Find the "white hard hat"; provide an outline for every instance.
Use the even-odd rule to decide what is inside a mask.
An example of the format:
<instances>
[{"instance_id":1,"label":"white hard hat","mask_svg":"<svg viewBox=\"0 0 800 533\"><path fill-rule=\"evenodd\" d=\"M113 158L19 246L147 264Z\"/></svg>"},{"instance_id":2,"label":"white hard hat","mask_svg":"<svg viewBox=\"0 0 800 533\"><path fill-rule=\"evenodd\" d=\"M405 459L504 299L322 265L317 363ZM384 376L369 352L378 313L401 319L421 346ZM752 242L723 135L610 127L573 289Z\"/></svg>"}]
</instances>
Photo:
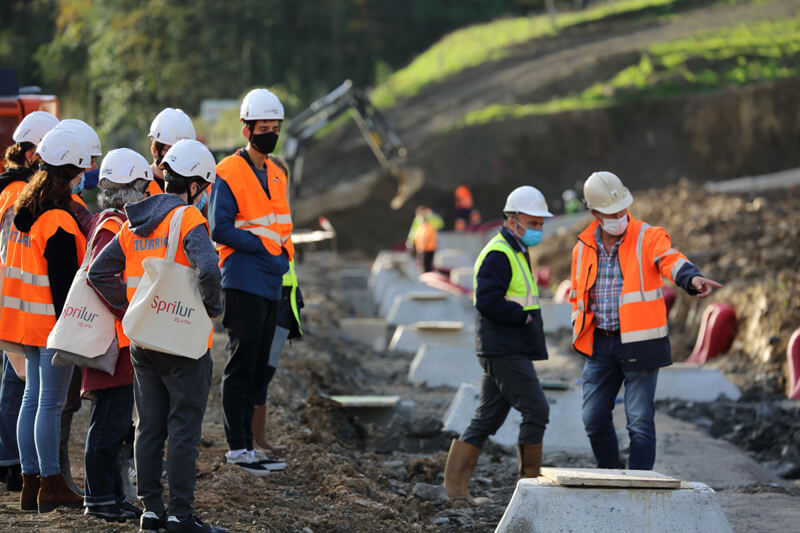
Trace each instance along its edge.
<instances>
[{"instance_id":1,"label":"white hard hat","mask_svg":"<svg viewBox=\"0 0 800 533\"><path fill-rule=\"evenodd\" d=\"M63 119L56 127L56 129L68 129L74 131L83 137L89 147L90 155L93 157L102 155L101 142L99 136L93 128L83 121L78 119Z\"/></svg>"},{"instance_id":2,"label":"white hard hat","mask_svg":"<svg viewBox=\"0 0 800 533\"><path fill-rule=\"evenodd\" d=\"M584 198L588 208L604 214L612 214L617 213L630 206L633 202L633 197L629 190L624 186L619 178L613 173L605 171L599 171L591 174L584 184Z\"/></svg>"},{"instance_id":3,"label":"white hard hat","mask_svg":"<svg viewBox=\"0 0 800 533\"><path fill-rule=\"evenodd\" d=\"M523 213L531 216L546 217L550 217L554 216L549 212L544 195L537 189L531 186L520 186L512 191L508 196L506 202L503 212L507 214L514 213Z\"/></svg>"},{"instance_id":4,"label":"white hard hat","mask_svg":"<svg viewBox=\"0 0 800 533\"><path fill-rule=\"evenodd\" d=\"M64 129L54 128L44 135L37 147L37 152L40 156L41 160L47 164L56 167L70 164L80 168L87 169L91 167L91 159L88 146L84 138L74 131L69 129Z\"/></svg>"},{"instance_id":5,"label":"white hard hat","mask_svg":"<svg viewBox=\"0 0 800 533\"><path fill-rule=\"evenodd\" d=\"M46 111L34 111L24 117L13 133L12 138L14 142L19 143L28 142L38 146L45 134L58 125L59 121L57 117Z\"/></svg>"},{"instance_id":6,"label":"white hard hat","mask_svg":"<svg viewBox=\"0 0 800 533\"><path fill-rule=\"evenodd\" d=\"M196 139L196 133L191 118L181 109L167 107L157 114L151 124L149 134L154 140L163 144L171 146L181 139Z\"/></svg>"},{"instance_id":7,"label":"white hard hat","mask_svg":"<svg viewBox=\"0 0 800 533\"><path fill-rule=\"evenodd\" d=\"M153 180L153 175L149 164L145 158L134 150L127 148L120 148L112 150L104 157L100 168L99 175L100 180L106 179L114 183L123 184L131 183L137 179Z\"/></svg>"},{"instance_id":8,"label":"white hard hat","mask_svg":"<svg viewBox=\"0 0 800 533\"><path fill-rule=\"evenodd\" d=\"M240 109L240 118L246 121L257 120L284 120L284 108L277 96L269 90L262 88L258 88L250 91L243 99Z\"/></svg>"},{"instance_id":9,"label":"white hard hat","mask_svg":"<svg viewBox=\"0 0 800 533\"><path fill-rule=\"evenodd\" d=\"M212 154L204 144L198 141L189 139L184 139L178 141L169 149L164 157L163 161L169 168L174 173L184 177L198 177L210 183L214 183L216 176L216 162Z\"/></svg>"}]
</instances>

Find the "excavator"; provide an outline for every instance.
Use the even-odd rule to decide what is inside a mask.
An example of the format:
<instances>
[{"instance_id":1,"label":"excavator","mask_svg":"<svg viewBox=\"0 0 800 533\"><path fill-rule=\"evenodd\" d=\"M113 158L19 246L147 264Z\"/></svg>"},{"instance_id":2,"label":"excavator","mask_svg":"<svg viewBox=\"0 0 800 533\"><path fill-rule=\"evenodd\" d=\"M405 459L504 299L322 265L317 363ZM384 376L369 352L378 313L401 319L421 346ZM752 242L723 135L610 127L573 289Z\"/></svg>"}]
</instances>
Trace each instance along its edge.
<instances>
[{"instance_id":1,"label":"excavator","mask_svg":"<svg viewBox=\"0 0 800 533\"><path fill-rule=\"evenodd\" d=\"M363 91L355 87L351 80L347 80L338 87L326 95L313 102L309 107L291 119L290 123L282 130L283 142L282 155L290 170L293 197L298 198L302 182L304 153L310 139L319 131L345 112L352 111L351 115L381 167L398 182L397 192L390 203L391 209L399 209L424 184L424 174L420 168L406 165L407 151L399 138L389 125L383 114L374 106Z\"/></svg>"}]
</instances>

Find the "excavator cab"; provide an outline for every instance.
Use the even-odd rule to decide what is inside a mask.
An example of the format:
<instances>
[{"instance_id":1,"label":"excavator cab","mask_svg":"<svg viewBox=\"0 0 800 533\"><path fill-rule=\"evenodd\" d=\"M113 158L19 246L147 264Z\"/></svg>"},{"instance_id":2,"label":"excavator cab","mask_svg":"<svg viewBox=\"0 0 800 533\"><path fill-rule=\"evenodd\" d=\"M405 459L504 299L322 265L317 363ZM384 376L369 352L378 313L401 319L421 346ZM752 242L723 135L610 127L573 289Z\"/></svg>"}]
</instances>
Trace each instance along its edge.
<instances>
[{"instance_id":1,"label":"excavator cab","mask_svg":"<svg viewBox=\"0 0 800 533\"><path fill-rule=\"evenodd\" d=\"M421 188L424 181L424 174L420 168L405 165L407 151L380 111L374 106L364 92L354 87L352 80L347 80L325 96L315 101L306 109L294 117L289 124L282 132L284 139L282 154L289 168L292 178L293 195L298 198L302 182L303 164L303 153L306 145L313 135L344 113L350 111L359 129L382 168L398 182L397 192L389 205L394 209L399 209L415 192Z\"/></svg>"}]
</instances>

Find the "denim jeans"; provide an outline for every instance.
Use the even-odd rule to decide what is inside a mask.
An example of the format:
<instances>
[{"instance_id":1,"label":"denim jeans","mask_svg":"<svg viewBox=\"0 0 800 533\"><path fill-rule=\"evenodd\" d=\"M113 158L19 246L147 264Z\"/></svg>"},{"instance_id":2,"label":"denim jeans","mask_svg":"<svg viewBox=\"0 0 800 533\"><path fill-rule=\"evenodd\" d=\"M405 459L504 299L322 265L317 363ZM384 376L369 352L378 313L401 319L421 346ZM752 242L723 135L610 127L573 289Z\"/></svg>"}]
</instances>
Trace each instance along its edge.
<instances>
[{"instance_id":1,"label":"denim jeans","mask_svg":"<svg viewBox=\"0 0 800 533\"><path fill-rule=\"evenodd\" d=\"M51 361L54 351L45 348L25 345L26 375L25 388L17 426L17 437L23 473L50 476L60 474L59 453L61 412L65 403L67 390L73 371L73 366L52 366Z\"/></svg>"},{"instance_id":2,"label":"denim jeans","mask_svg":"<svg viewBox=\"0 0 800 533\"><path fill-rule=\"evenodd\" d=\"M619 336L595 335L593 356L586 360L583 371L583 422L599 468L619 468L619 452L617 438L613 423L612 413L617 395L623 383L625 384L624 403L630 442L628 468L633 469L651 470L654 464L656 440L654 417L654 398L657 380L658 369L631 371L625 369L621 362Z\"/></svg>"},{"instance_id":3,"label":"denim jeans","mask_svg":"<svg viewBox=\"0 0 800 533\"><path fill-rule=\"evenodd\" d=\"M87 506L106 505L121 502L126 499L123 490L122 480L118 464L120 447L129 434L134 400L132 384L93 391L95 398L92 402L90 423L85 445L85 496L84 501Z\"/></svg>"},{"instance_id":4,"label":"denim jeans","mask_svg":"<svg viewBox=\"0 0 800 533\"><path fill-rule=\"evenodd\" d=\"M2 359L2 380L0 384L0 467L20 464L16 433L17 422L25 386L25 381L18 377L8 357L3 352Z\"/></svg>"}]
</instances>

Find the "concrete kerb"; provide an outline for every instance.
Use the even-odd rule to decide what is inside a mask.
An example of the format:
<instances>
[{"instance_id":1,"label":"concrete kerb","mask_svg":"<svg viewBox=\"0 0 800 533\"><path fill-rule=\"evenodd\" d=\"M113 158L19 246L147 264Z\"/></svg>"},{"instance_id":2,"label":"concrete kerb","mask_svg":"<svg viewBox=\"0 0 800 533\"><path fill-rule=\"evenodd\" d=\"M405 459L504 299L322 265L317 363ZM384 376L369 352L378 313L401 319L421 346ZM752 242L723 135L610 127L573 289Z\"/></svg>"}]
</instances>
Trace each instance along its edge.
<instances>
[{"instance_id":1,"label":"concrete kerb","mask_svg":"<svg viewBox=\"0 0 800 533\"><path fill-rule=\"evenodd\" d=\"M339 321L340 327L346 338L360 342L368 345L377 351L381 351L385 349L387 344L388 330L388 325L385 319L381 318L343 318Z\"/></svg>"},{"instance_id":2,"label":"concrete kerb","mask_svg":"<svg viewBox=\"0 0 800 533\"><path fill-rule=\"evenodd\" d=\"M411 324L420 321L451 320L466 322L474 318L472 307L466 298L448 294L442 291L429 291L417 291L396 296L392 305L386 316L387 321L392 325Z\"/></svg>"},{"instance_id":3,"label":"concrete kerb","mask_svg":"<svg viewBox=\"0 0 800 533\"><path fill-rule=\"evenodd\" d=\"M455 268L450 271L450 282L468 290L474 290L473 286L474 276L474 268L470 266L468 267L459 267Z\"/></svg>"},{"instance_id":4,"label":"concrete kerb","mask_svg":"<svg viewBox=\"0 0 800 533\"><path fill-rule=\"evenodd\" d=\"M443 326L441 322L439 327L428 327L425 323L399 325L395 330L389 343L388 350L393 351L402 351L416 354L423 344L431 344L453 346L460 346L474 350L475 342L473 329L462 322L450 322L448 326Z\"/></svg>"},{"instance_id":5,"label":"concrete kerb","mask_svg":"<svg viewBox=\"0 0 800 533\"><path fill-rule=\"evenodd\" d=\"M689 363L676 363L659 370L658 378L655 396L655 400L670 399L703 402L711 402L722 396L734 401L738 400L741 395L740 390L726 378L720 370Z\"/></svg>"},{"instance_id":6,"label":"concrete kerb","mask_svg":"<svg viewBox=\"0 0 800 533\"><path fill-rule=\"evenodd\" d=\"M464 267L472 268L474 263L474 257L464 250L452 248L439 248L434 255L434 268L439 269L451 270L455 268Z\"/></svg>"},{"instance_id":7,"label":"concrete kerb","mask_svg":"<svg viewBox=\"0 0 800 533\"><path fill-rule=\"evenodd\" d=\"M456 388L463 382L478 385L481 380L483 372L475 354L475 345L451 345L422 343L409 368L408 379L410 383L429 387L448 386Z\"/></svg>"},{"instance_id":8,"label":"concrete kerb","mask_svg":"<svg viewBox=\"0 0 800 533\"><path fill-rule=\"evenodd\" d=\"M388 315L397 299L411 293L426 292L430 293L445 294L441 291L437 291L418 281L405 278L397 278L387 284L382 292L378 301L378 315L385 317Z\"/></svg>"},{"instance_id":9,"label":"concrete kerb","mask_svg":"<svg viewBox=\"0 0 800 533\"><path fill-rule=\"evenodd\" d=\"M723 512L716 493L707 485L697 482L682 482L679 489L608 488L604 487L566 487L540 478L520 479L503 516L496 529L495 533L541 532L595 533L599 531L611 531L623 533L670 533L674 532L731 533L732 529Z\"/></svg>"}]
</instances>

